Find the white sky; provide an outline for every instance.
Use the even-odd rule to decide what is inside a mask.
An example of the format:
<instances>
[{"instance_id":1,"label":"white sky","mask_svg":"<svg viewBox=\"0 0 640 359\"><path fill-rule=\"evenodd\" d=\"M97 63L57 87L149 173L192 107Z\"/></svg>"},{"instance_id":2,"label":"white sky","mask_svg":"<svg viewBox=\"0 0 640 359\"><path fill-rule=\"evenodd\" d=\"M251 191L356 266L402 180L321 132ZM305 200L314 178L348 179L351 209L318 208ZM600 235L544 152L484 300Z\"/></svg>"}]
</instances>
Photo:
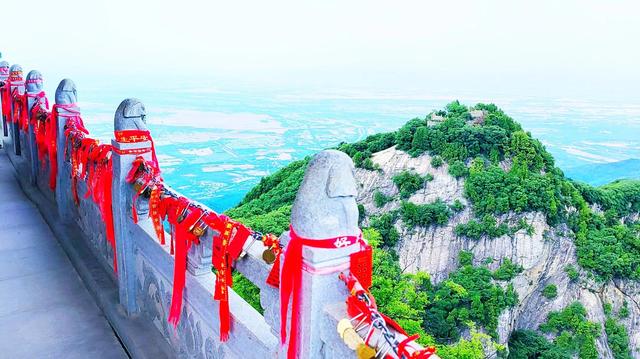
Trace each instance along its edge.
<instances>
[{"instance_id":1,"label":"white sky","mask_svg":"<svg viewBox=\"0 0 640 359\"><path fill-rule=\"evenodd\" d=\"M247 84L307 87L450 90L467 90L544 95L548 94L601 96L622 95L639 98L640 68L640 4L637 0L473 1L356 1L341 0L303 1L269 1L127 0L101 1L3 0L0 50L7 61L21 63L26 71L36 67L48 77L105 76L116 74L132 78L143 76L194 78L200 76Z\"/></svg>"}]
</instances>

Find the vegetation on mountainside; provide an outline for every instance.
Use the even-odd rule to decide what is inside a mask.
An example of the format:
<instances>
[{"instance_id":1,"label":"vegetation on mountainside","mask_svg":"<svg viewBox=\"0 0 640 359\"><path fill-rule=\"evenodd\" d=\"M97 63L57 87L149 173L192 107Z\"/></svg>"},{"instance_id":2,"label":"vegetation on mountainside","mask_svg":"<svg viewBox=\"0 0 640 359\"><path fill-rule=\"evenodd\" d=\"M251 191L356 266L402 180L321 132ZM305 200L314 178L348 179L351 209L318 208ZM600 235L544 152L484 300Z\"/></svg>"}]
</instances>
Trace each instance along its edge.
<instances>
[{"instance_id":1,"label":"vegetation on mountainside","mask_svg":"<svg viewBox=\"0 0 640 359\"><path fill-rule=\"evenodd\" d=\"M442 158L439 156L433 156L430 162L431 166L435 167L433 168L438 168L442 166L444 162Z\"/></svg>"},{"instance_id":2,"label":"vegetation on mountainside","mask_svg":"<svg viewBox=\"0 0 640 359\"><path fill-rule=\"evenodd\" d=\"M543 288L542 294L545 298L549 299L553 299L557 297L558 293L557 290L557 286L554 284L549 284Z\"/></svg>"},{"instance_id":3,"label":"vegetation on mountainside","mask_svg":"<svg viewBox=\"0 0 640 359\"><path fill-rule=\"evenodd\" d=\"M519 265L513 263L509 258L505 258L502 264L495 270L492 277L496 280L505 281L509 281L516 277L515 276L523 271L523 267Z\"/></svg>"},{"instance_id":4,"label":"vegetation on mountainside","mask_svg":"<svg viewBox=\"0 0 640 359\"><path fill-rule=\"evenodd\" d=\"M631 359L629 347L629 339L627 331L625 327L617 322L614 318L608 317L605 322L605 332L607 336L607 341L610 347L615 359Z\"/></svg>"},{"instance_id":5,"label":"vegetation on mountainside","mask_svg":"<svg viewBox=\"0 0 640 359\"><path fill-rule=\"evenodd\" d=\"M384 194L380 191L376 190L373 195L373 197L374 205L379 208L382 207L394 199L392 196L388 196Z\"/></svg>"},{"instance_id":6,"label":"vegetation on mountainside","mask_svg":"<svg viewBox=\"0 0 640 359\"><path fill-rule=\"evenodd\" d=\"M542 333L554 335L555 339L550 341L537 331L527 330L518 330L511 334L509 341L509 359L526 359L530 358L553 359L571 359L577 355L580 359L597 359L598 355L594 341L600 336L601 329L599 325L587 320L585 308L578 301L561 310L549 313L546 323L542 324L539 329Z\"/></svg>"},{"instance_id":7,"label":"vegetation on mountainside","mask_svg":"<svg viewBox=\"0 0 640 359\"><path fill-rule=\"evenodd\" d=\"M497 338L497 331L498 317L504 309L515 306L519 300L511 284L507 285L505 289L493 282L494 273L484 266L473 267L469 252L461 254L460 268L449 275L447 279L435 286L429 294L430 302L425 308L424 329L437 340L444 343L454 342L458 340L462 329L468 328L468 323L472 322L483 327L492 337Z\"/></svg>"},{"instance_id":8,"label":"vegetation on mountainside","mask_svg":"<svg viewBox=\"0 0 640 359\"><path fill-rule=\"evenodd\" d=\"M516 226L510 226L504 222L498 225L495 217L490 214L485 214L480 221L473 219L465 223L458 224L455 228L455 232L457 236L462 236L471 239L478 240L484 237L491 239L500 237L504 235L512 235L521 230L526 230L527 234L532 235L534 230L532 226L523 219L519 220Z\"/></svg>"},{"instance_id":9,"label":"vegetation on mountainside","mask_svg":"<svg viewBox=\"0 0 640 359\"><path fill-rule=\"evenodd\" d=\"M422 188L423 188L426 182L433 180L433 176L429 174L422 176L414 172L405 170L394 176L393 179L394 184L396 185L398 189L400 194L400 198L407 199L417 191Z\"/></svg>"},{"instance_id":10,"label":"vegetation on mountainside","mask_svg":"<svg viewBox=\"0 0 640 359\"><path fill-rule=\"evenodd\" d=\"M567 265L565 268L565 273L566 271L567 275L572 282L574 282L578 280L580 276L580 274L576 268L572 265Z\"/></svg>"},{"instance_id":11,"label":"vegetation on mountainside","mask_svg":"<svg viewBox=\"0 0 640 359\"><path fill-rule=\"evenodd\" d=\"M432 203L418 205L407 201L402 201L400 210L401 216L404 223L410 228L417 226L426 227L433 225L443 225L447 223L452 215L452 210L441 200L439 199Z\"/></svg>"},{"instance_id":12,"label":"vegetation on mountainside","mask_svg":"<svg viewBox=\"0 0 640 359\"><path fill-rule=\"evenodd\" d=\"M640 212L640 180L618 180L611 183L598 187L593 187L585 184L579 183L574 184L588 203L599 205L604 213L609 213L615 217L626 216L630 214Z\"/></svg>"},{"instance_id":13,"label":"vegetation on mountainside","mask_svg":"<svg viewBox=\"0 0 640 359\"><path fill-rule=\"evenodd\" d=\"M395 146L413 156L430 154L433 168L447 163L450 175L465 178L464 193L475 218L456 227L456 234L472 239L494 238L524 229L531 235L534 228L523 220L512 227L495 217L535 211L543 213L551 226L565 223L574 234L579 265L594 274L597 279L625 278L640 279L640 224L631 222L626 216L640 211L640 181L620 181L596 188L566 179L542 144L494 105L479 104L470 109L455 101L436 113L445 120L435 126L425 119L414 118L396 132L373 135L353 144L341 144L338 148L353 158L356 166L372 170L378 169L371 159L373 153ZM422 343L439 343L441 357L483 358L481 334L476 331L469 342L459 338L461 331L478 325L494 336L499 314L518 301L509 283L495 284L513 279L522 269L507 259L493 272L484 265L473 266L469 253L460 255L460 268L435 287L426 274L406 274L401 270L394 248L400 237L394 225L399 218L409 227L447 224L450 217L465 207L459 200L450 206L441 201L419 205L404 200L398 210L369 217L370 228L362 230L376 245L374 253L374 285L372 289L381 310L397 320L411 333L424 333ZM549 321L539 329L556 336L552 342L536 331L517 331L510 337L511 358L568 358L578 354L583 358L592 358L595 352L593 342L600 331L585 319L583 307L577 303L549 316ZM261 181L229 215L250 225L257 230L279 233L287 229L291 207L308 161L304 159L293 163ZM394 178L401 198L407 199L424 185L426 179L418 174L407 172ZM256 297L256 291L238 280L234 289L243 295ZM374 205L381 207L393 198L376 191ZM471 109L485 111L484 122L471 123ZM579 269L569 266L565 270L573 282L580 277ZM613 339L622 336L619 328L609 324ZM591 205L597 205L603 212L593 211ZM624 348L624 339L615 341ZM623 318L624 307L617 316Z\"/></svg>"},{"instance_id":14,"label":"vegetation on mountainside","mask_svg":"<svg viewBox=\"0 0 640 359\"><path fill-rule=\"evenodd\" d=\"M397 242L399 238L399 234L394 225L397 218L397 211L393 211L377 216L372 216L370 220L370 227L378 231L381 236L382 240L382 246L389 248L393 248Z\"/></svg>"}]
</instances>

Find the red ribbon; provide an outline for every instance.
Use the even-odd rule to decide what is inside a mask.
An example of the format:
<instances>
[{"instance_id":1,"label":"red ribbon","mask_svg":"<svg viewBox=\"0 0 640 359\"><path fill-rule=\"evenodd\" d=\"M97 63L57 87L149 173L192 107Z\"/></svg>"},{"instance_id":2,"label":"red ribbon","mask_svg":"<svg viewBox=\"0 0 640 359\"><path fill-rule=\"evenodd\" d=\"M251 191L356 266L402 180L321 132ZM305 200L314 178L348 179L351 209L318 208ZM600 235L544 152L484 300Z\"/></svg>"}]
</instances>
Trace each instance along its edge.
<instances>
[{"instance_id":1,"label":"red ribbon","mask_svg":"<svg viewBox=\"0 0 640 359\"><path fill-rule=\"evenodd\" d=\"M309 239L301 237L297 234L292 226L290 226L290 240L285 250L284 256L285 256L280 283L281 319L281 344L285 346L287 335L287 317L289 302L292 302L289 346L288 349L288 359L296 358L298 354L299 338L300 301L302 288L302 251L304 246L327 249L344 247L352 245L362 241L361 235L355 236L343 236L326 239Z\"/></svg>"},{"instance_id":2,"label":"red ribbon","mask_svg":"<svg viewBox=\"0 0 640 359\"><path fill-rule=\"evenodd\" d=\"M22 76L22 72L11 72L9 77L2 88L2 110L3 114L6 118L7 122L12 123L15 121L11 108L14 95L18 94L17 93L17 87L24 85L24 82ZM12 87L16 87L16 88L12 89Z\"/></svg>"},{"instance_id":3,"label":"red ribbon","mask_svg":"<svg viewBox=\"0 0 640 359\"><path fill-rule=\"evenodd\" d=\"M65 158L68 154L71 162L72 193L75 204L79 206L79 198L77 190L77 183L79 179L84 179L85 177L89 153L93 146L97 146L98 142L97 140L86 137L89 133L85 127L80 116L69 117L65 124ZM66 152L70 147L70 153Z\"/></svg>"},{"instance_id":4,"label":"red ribbon","mask_svg":"<svg viewBox=\"0 0 640 359\"><path fill-rule=\"evenodd\" d=\"M26 132L28 128L28 118L27 103L27 99L25 94L20 94L17 87L12 90L13 109L13 113L11 117L13 122L17 122L19 129Z\"/></svg>"},{"instance_id":5,"label":"red ribbon","mask_svg":"<svg viewBox=\"0 0 640 359\"><path fill-rule=\"evenodd\" d=\"M54 111L58 116L57 107L63 108L73 113L64 116L68 117L65 127L65 150L71 147L69 155L71 162L72 193L75 203L79 206L79 198L77 190L77 180L86 180L87 188L84 198L92 197L98 208L105 225L105 231L106 239L112 248L114 254L113 259L114 272L117 272L117 252L114 231L114 227L112 203L112 179L113 175L112 162L112 145L100 144L98 140L86 136L90 133L85 127L75 105L64 106L54 105ZM52 137L55 138L55 132Z\"/></svg>"},{"instance_id":6,"label":"red ribbon","mask_svg":"<svg viewBox=\"0 0 640 359\"><path fill-rule=\"evenodd\" d=\"M95 203L98 204L105 227L106 239L111 246L114 254L113 261L114 272L117 272L117 254L114 230L114 225L112 203L112 177L113 177L111 145L102 144L97 146L92 153L95 157L91 157L95 164L95 168L91 167L93 170L93 177L90 176L89 183L91 183L91 190Z\"/></svg>"},{"instance_id":7,"label":"red ribbon","mask_svg":"<svg viewBox=\"0 0 640 359\"><path fill-rule=\"evenodd\" d=\"M10 85L8 81L7 80L1 88L0 86L0 97L2 104L2 113L6 118L8 122L9 120L11 110L10 99L10 89L9 91Z\"/></svg>"},{"instance_id":8,"label":"red ribbon","mask_svg":"<svg viewBox=\"0 0 640 359\"><path fill-rule=\"evenodd\" d=\"M148 130L143 130L131 129L129 130L122 130L114 132L115 136L117 142L124 143L130 143L151 142L151 149L153 162L158 169L159 167L158 161L157 159L153 140Z\"/></svg>"},{"instance_id":9,"label":"red ribbon","mask_svg":"<svg viewBox=\"0 0 640 359\"><path fill-rule=\"evenodd\" d=\"M27 98L33 98L34 102L29 112L30 123L31 123L34 133L38 158L42 166L44 166L44 156L47 151L46 133L47 122L51 120L51 117L48 111L49 103L44 91L42 91L36 94L27 93ZM45 119L42 121L38 120L41 118Z\"/></svg>"},{"instance_id":10,"label":"red ribbon","mask_svg":"<svg viewBox=\"0 0 640 359\"><path fill-rule=\"evenodd\" d=\"M242 224L234 221L223 215L218 215L211 213L205 220L206 224L219 233L219 235L213 238L212 263L216 271L216 284L214 294L214 299L219 301L220 335L220 339L223 343L228 339L231 327L229 303L229 289L233 287L232 268L232 264L239 256L248 238L251 234L251 230Z\"/></svg>"},{"instance_id":11,"label":"red ribbon","mask_svg":"<svg viewBox=\"0 0 640 359\"><path fill-rule=\"evenodd\" d=\"M220 339L223 342L228 340L230 329L230 312L228 300L228 289L233 286L232 272L230 266L230 260L228 251L229 243L231 240L234 224L227 216L215 216L215 221L211 223L211 227L218 231L219 235L213 238L212 263L216 271L216 283L214 293L214 299L219 301ZM207 220L212 221L209 217Z\"/></svg>"},{"instance_id":12,"label":"red ribbon","mask_svg":"<svg viewBox=\"0 0 640 359\"><path fill-rule=\"evenodd\" d=\"M74 118L80 118L80 112L75 103L73 104L54 104L52 108L52 113L48 128L45 131L47 139L49 157L50 169L49 185L52 190L55 190L56 186L57 168L58 170L57 161L57 127L58 117L64 117L69 119ZM60 113L59 109L64 109L67 113Z\"/></svg>"},{"instance_id":13,"label":"red ribbon","mask_svg":"<svg viewBox=\"0 0 640 359\"><path fill-rule=\"evenodd\" d=\"M165 232L161 222L166 215L166 208L163 208L161 197L161 192L162 188L160 182L159 184L154 185L152 189L150 194L149 205L149 217L152 221L156 234L161 245L165 245L165 238L164 234Z\"/></svg>"},{"instance_id":14,"label":"red ribbon","mask_svg":"<svg viewBox=\"0 0 640 359\"><path fill-rule=\"evenodd\" d=\"M202 212L200 209L196 208L189 209L189 201L185 198L179 198L179 205L172 209L174 214L170 218L175 220L172 224L174 228L172 238L175 243L175 262L174 271L173 290L168 321L176 328L181 316L181 312L185 282L188 251L192 243L199 243L198 237L191 233L191 228L197 223L201 216ZM179 218L181 215L186 217Z\"/></svg>"}]
</instances>

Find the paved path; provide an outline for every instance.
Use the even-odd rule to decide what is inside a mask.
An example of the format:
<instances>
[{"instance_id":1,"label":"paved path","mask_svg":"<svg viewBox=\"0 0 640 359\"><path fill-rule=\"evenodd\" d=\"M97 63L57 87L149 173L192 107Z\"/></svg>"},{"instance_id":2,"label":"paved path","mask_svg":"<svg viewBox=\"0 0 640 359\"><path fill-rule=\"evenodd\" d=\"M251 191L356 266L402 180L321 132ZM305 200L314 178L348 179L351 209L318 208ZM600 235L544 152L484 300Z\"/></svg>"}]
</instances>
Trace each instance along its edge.
<instances>
[{"instance_id":1,"label":"paved path","mask_svg":"<svg viewBox=\"0 0 640 359\"><path fill-rule=\"evenodd\" d=\"M13 168L4 151L0 149L0 358L66 358L128 358L103 314L97 306L61 247L36 208L23 193L14 176Z\"/></svg>"}]
</instances>

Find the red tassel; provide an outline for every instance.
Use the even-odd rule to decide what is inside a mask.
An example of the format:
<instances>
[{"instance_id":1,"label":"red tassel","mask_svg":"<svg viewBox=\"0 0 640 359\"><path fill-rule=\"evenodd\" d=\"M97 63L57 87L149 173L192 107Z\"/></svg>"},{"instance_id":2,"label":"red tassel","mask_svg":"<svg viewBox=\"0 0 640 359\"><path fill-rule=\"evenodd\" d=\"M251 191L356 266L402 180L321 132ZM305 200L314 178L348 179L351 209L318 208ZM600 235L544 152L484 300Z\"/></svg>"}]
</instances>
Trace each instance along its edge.
<instances>
[{"instance_id":1,"label":"red tassel","mask_svg":"<svg viewBox=\"0 0 640 359\"><path fill-rule=\"evenodd\" d=\"M368 290L371 286L372 282L372 247L368 245L364 245L361 251L351 254L350 259L350 272L358 279L360 283L364 288Z\"/></svg>"},{"instance_id":2,"label":"red tassel","mask_svg":"<svg viewBox=\"0 0 640 359\"><path fill-rule=\"evenodd\" d=\"M281 256L278 254L276 257L275 261L273 264L272 268L266 281L266 283L272 286L272 287L279 288L280 284L280 270Z\"/></svg>"}]
</instances>

